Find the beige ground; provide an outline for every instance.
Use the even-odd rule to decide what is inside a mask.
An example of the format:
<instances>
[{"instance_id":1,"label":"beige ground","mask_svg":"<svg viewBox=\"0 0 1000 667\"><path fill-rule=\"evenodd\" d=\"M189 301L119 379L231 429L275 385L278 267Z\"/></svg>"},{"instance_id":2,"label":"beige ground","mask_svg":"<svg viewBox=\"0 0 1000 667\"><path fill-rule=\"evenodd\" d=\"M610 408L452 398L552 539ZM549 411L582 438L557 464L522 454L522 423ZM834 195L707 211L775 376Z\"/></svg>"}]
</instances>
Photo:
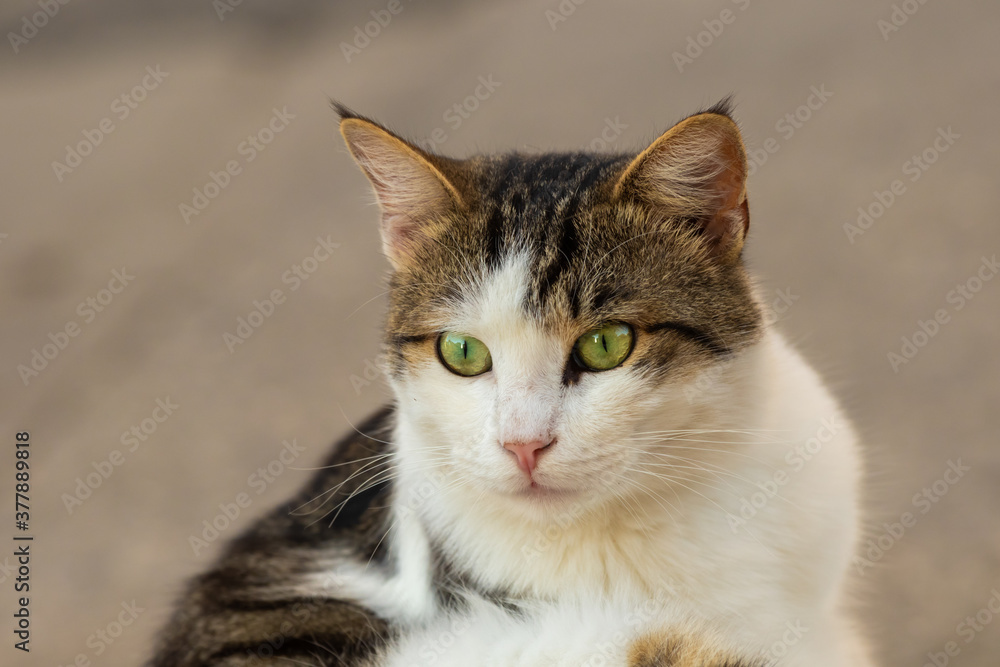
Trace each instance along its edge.
<instances>
[{"instance_id":1,"label":"beige ground","mask_svg":"<svg viewBox=\"0 0 1000 667\"><path fill-rule=\"evenodd\" d=\"M187 540L244 490L253 502L234 523L240 528L299 485L308 473L286 469L258 495L247 476L277 457L286 438L306 447L294 466L311 466L332 440L386 398L384 385L362 381L378 346L384 271L365 183L339 142L326 98L331 95L416 137L447 137L439 149L458 155L495 148L568 148L589 145L605 132L615 145L637 149L679 117L734 91L750 147L778 147L752 178L752 233L748 258L768 290L790 290L793 302L778 324L830 378L873 447L874 538L907 510L918 518L864 576L865 619L885 665L918 667L952 640L960 650L952 665L998 665L1000 621L968 634L956 627L1000 590L1000 362L1000 280L992 280L961 307L947 296L1000 250L997 110L1000 106L1000 11L993 0L927 3L885 40L877 23L893 14L892 3L701 2L560 4L568 19L549 26L559 3L409 3L348 64L340 47L388 1L322 9L313 1L289 10L247 0L219 20L210 2L70 2L18 51L0 46L3 213L0 223L0 387L2 535L12 535L13 433L31 431L32 633L30 657L15 651L5 628L0 664L65 665L81 654L99 665L131 665L141 661L182 579L207 565L219 543L196 556ZM276 288L288 299L232 354L222 337ZM107 116L115 129L60 183L51 166ZM187 225L178 208L233 159L242 171ZM906 191L852 244L843 228L898 178ZM26 387L16 369L72 322L80 331ZM940 309L948 320L897 374L886 359ZM923 515L911 500L958 459L972 469ZM70 515L61 499L116 450L120 466ZM318 236L342 244L295 292L281 275L313 252ZM275 108L295 117L249 164L238 146L270 121ZM119 440L167 398L180 407L132 451ZM147 65L170 74L122 120L115 100L142 82ZM915 182L903 164L935 143L939 128L959 136ZM111 646L87 637L112 623L132 600L143 610ZM500 83L457 128L450 108L476 92L479 76ZM77 305L99 294L122 267L135 278L98 313ZM722 32L679 72L672 55L708 27ZM777 122L809 100L813 86L833 94L797 128ZM16 0L0 8L3 33L20 29L37 4ZM0 571L0 627L11 626L13 578Z\"/></svg>"}]
</instances>

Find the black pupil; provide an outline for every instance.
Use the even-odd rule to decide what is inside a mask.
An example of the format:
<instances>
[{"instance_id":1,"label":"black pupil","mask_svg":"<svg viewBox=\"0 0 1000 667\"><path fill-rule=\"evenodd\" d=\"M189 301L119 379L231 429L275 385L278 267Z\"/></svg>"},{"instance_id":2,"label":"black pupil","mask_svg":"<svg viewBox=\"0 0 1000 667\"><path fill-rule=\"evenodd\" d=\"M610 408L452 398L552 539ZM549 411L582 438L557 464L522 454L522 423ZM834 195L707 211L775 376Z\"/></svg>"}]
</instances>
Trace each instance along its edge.
<instances>
[{"instance_id":1,"label":"black pupil","mask_svg":"<svg viewBox=\"0 0 1000 667\"><path fill-rule=\"evenodd\" d=\"M463 354L463 358L466 359L468 358L468 346L467 341L463 340L461 343L462 352Z\"/></svg>"},{"instance_id":2,"label":"black pupil","mask_svg":"<svg viewBox=\"0 0 1000 667\"><path fill-rule=\"evenodd\" d=\"M601 343L603 348L605 352L608 352L607 340L605 335L601 333Z\"/></svg>"}]
</instances>

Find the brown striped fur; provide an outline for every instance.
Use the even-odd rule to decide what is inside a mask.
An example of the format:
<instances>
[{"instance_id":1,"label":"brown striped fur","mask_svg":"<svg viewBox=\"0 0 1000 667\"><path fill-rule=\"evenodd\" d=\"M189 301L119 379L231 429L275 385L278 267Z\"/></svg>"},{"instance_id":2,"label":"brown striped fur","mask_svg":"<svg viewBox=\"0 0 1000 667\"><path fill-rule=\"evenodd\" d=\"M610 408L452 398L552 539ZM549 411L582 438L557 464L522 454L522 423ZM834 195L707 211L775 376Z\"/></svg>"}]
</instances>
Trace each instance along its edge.
<instances>
[{"instance_id":1,"label":"brown striped fur","mask_svg":"<svg viewBox=\"0 0 1000 667\"><path fill-rule=\"evenodd\" d=\"M385 452L391 424L391 411L383 409L341 442L309 485L230 544L214 567L191 583L164 635L150 667L189 667L208 665L290 664L290 658L307 665L350 664L368 655L390 636L386 623L368 611L350 603L320 598L274 599L268 590L297 580L298 575L320 569L320 561L332 551L361 562L385 563L386 555L380 543L388 527L387 514L391 491L388 485L369 486L370 475L359 473L367 458Z\"/></svg>"}]
</instances>

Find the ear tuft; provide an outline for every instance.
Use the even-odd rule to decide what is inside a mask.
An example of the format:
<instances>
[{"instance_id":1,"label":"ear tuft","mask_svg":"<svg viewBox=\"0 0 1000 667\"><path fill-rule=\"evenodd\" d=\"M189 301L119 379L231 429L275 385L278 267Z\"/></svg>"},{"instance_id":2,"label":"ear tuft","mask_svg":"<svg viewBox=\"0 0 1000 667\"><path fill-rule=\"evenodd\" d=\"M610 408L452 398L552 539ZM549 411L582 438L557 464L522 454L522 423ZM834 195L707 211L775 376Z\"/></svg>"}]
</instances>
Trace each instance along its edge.
<instances>
[{"instance_id":1,"label":"ear tuft","mask_svg":"<svg viewBox=\"0 0 1000 667\"><path fill-rule=\"evenodd\" d=\"M414 260L421 245L433 236L434 219L462 206L462 199L458 191L422 151L372 121L357 115L335 102L334 107L341 116L340 130L350 152L372 184L382 214L381 229L384 249L396 270Z\"/></svg>"},{"instance_id":2,"label":"ear tuft","mask_svg":"<svg viewBox=\"0 0 1000 667\"><path fill-rule=\"evenodd\" d=\"M747 164L745 151L739 129L729 115L731 110L728 98L710 109L683 120L660 137L629 164L615 186L615 196L636 198L665 219L695 219L711 251L718 257L735 260L739 256L749 225L749 213L746 192Z\"/></svg>"},{"instance_id":3,"label":"ear tuft","mask_svg":"<svg viewBox=\"0 0 1000 667\"><path fill-rule=\"evenodd\" d=\"M708 108L698 113L712 114L724 116L735 121L734 115L735 103L733 94L729 94Z\"/></svg>"}]
</instances>

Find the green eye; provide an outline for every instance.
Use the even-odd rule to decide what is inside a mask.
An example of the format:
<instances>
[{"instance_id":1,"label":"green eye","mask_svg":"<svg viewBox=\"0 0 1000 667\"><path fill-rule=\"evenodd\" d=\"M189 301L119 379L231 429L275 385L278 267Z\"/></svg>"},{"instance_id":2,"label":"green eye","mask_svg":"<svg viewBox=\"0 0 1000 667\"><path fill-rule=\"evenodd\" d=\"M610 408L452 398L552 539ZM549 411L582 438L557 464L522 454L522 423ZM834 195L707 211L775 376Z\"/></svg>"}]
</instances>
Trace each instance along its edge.
<instances>
[{"instance_id":1,"label":"green eye","mask_svg":"<svg viewBox=\"0 0 1000 667\"><path fill-rule=\"evenodd\" d=\"M445 332L439 337L438 344L439 357L446 368L459 375L468 377L479 375L488 371L492 368L492 359L489 351L485 344L473 337L452 332Z\"/></svg>"},{"instance_id":2,"label":"green eye","mask_svg":"<svg viewBox=\"0 0 1000 667\"><path fill-rule=\"evenodd\" d=\"M613 369L623 363L632 350L634 342L634 332L628 324L611 322L602 325L586 333L577 340L574 347L574 355L577 362L583 367L592 371L601 371Z\"/></svg>"}]
</instances>

